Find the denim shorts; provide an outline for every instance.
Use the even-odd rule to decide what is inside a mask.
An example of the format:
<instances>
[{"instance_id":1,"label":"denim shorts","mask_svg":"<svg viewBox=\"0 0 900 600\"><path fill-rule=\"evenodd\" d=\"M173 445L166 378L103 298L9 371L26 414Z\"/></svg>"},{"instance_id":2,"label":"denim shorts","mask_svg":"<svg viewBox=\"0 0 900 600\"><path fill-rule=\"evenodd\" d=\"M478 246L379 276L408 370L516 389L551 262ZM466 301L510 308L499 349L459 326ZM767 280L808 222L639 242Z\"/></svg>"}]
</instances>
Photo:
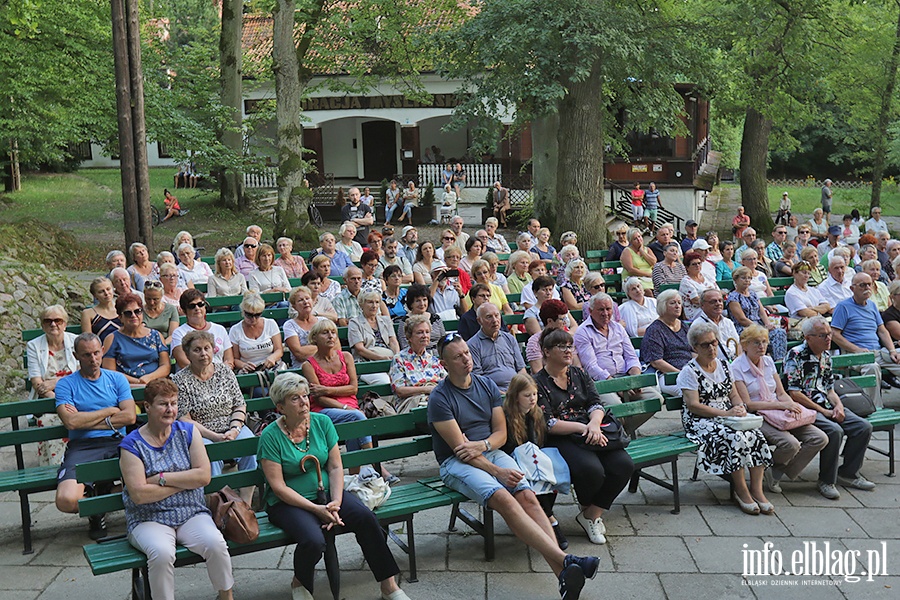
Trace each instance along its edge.
<instances>
[{"instance_id":1,"label":"denim shorts","mask_svg":"<svg viewBox=\"0 0 900 600\"><path fill-rule=\"evenodd\" d=\"M440 467L440 475L445 484L485 507L493 494L500 489L505 489L513 494L520 491L532 489L524 478L513 488L507 487L494 476L483 470L468 464L453 456L444 461ZM494 464L503 468L519 470L516 461L503 451L497 449L482 453L484 457Z\"/></svg>"}]
</instances>

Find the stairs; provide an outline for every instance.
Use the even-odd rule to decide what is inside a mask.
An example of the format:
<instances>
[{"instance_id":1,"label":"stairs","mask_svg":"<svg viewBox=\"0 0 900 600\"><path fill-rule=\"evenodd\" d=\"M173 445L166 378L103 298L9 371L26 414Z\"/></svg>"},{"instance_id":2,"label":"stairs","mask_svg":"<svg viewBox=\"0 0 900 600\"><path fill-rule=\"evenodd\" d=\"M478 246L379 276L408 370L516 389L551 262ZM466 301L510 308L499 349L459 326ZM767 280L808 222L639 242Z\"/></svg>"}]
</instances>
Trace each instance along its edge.
<instances>
[{"instance_id":1,"label":"stairs","mask_svg":"<svg viewBox=\"0 0 900 600\"><path fill-rule=\"evenodd\" d=\"M700 167L697 174L694 179L693 184L696 188L704 190L708 192L712 191L716 181L721 159L721 153L716 151L709 151L706 156L706 160Z\"/></svg>"}]
</instances>

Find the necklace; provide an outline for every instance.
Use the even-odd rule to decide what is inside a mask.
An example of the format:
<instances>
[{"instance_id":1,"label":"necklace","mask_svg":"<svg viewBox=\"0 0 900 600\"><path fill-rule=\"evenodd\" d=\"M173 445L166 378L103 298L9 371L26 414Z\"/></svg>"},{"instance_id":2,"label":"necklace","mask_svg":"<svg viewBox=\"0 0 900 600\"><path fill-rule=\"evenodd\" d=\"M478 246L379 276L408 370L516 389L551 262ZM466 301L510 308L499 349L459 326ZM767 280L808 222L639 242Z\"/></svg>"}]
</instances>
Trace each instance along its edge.
<instances>
[{"instance_id":1,"label":"necklace","mask_svg":"<svg viewBox=\"0 0 900 600\"><path fill-rule=\"evenodd\" d=\"M288 430L286 421L283 417L281 423L283 430L296 449L305 453L309 453L310 443L310 419L307 420L304 433L304 439L299 442L293 441L296 435L292 435L290 431ZM301 446L305 443L305 447Z\"/></svg>"}]
</instances>

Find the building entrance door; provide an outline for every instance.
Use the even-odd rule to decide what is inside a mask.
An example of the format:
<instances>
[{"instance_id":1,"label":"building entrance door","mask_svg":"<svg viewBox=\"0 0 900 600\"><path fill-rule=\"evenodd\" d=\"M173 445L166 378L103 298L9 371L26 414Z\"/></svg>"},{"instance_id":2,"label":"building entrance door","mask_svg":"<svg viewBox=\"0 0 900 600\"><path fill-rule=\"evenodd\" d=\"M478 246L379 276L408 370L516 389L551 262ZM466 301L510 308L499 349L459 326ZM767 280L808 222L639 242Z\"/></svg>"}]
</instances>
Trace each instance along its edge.
<instances>
[{"instance_id":1,"label":"building entrance door","mask_svg":"<svg viewBox=\"0 0 900 600\"><path fill-rule=\"evenodd\" d=\"M397 165L396 122L379 120L362 123L364 175L365 180L370 182L379 181L383 179L390 179L396 173Z\"/></svg>"}]
</instances>

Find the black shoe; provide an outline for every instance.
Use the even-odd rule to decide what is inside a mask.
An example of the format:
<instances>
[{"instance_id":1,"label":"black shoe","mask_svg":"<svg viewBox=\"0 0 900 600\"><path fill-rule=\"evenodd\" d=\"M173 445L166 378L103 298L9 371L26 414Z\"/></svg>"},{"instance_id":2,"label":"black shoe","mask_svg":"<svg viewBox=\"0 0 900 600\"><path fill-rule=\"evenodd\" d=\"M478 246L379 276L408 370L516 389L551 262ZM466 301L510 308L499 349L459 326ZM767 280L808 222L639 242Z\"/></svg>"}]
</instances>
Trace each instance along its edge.
<instances>
[{"instance_id":1,"label":"black shoe","mask_svg":"<svg viewBox=\"0 0 900 600\"><path fill-rule=\"evenodd\" d=\"M558 545L561 550L566 550L569 546L567 539L562 532L559 522L552 524L553 531L555 535Z\"/></svg>"},{"instance_id":2,"label":"black shoe","mask_svg":"<svg viewBox=\"0 0 900 600\"><path fill-rule=\"evenodd\" d=\"M881 390L886 391L892 389L892 385L885 380L883 379L881 382Z\"/></svg>"},{"instance_id":3,"label":"black shoe","mask_svg":"<svg viewBox=\"0 0 900 600\"><path fill-rule=\"evenodd\" d=\"M89 517L89 538L96 541L107 536L107 527L105 521L105 514L100 514Z\"/></svg>"},{"instance_id":4,"label":"black shoe","mask_svg":"<svg viewBox=\"0 0 900 600\"><path fill-rule=\"evenodd\" d=\"M598 557L592 556L583 557L570 554L565 556L564 564L564 568L574 565L578 565L586 578L592 579L597 575L600 560Z\"/></svg>"},{"instance_id":5,"label":"black shoe","mask_svg":"<svg viewBox=\"0 0 900 600\"><path fill-rule=\"evenodd\" d=\"M896 388L900 388L900 380L897 379L897 377L890 373L883 373L882 383L887 382L890 387Z\"/></svg>"},{"instance_id":6,"label":"black shoe","mask_svg":"<svg viewBox=\"0 0 900 600\"><path fill-rule=\"evenodd\" d=\"M585 576L578 564L571 564L563 569L558 578L559 584L558 584L560 595L562 600L578 600L585 583Z\"/></svg>"}]
</instances>

